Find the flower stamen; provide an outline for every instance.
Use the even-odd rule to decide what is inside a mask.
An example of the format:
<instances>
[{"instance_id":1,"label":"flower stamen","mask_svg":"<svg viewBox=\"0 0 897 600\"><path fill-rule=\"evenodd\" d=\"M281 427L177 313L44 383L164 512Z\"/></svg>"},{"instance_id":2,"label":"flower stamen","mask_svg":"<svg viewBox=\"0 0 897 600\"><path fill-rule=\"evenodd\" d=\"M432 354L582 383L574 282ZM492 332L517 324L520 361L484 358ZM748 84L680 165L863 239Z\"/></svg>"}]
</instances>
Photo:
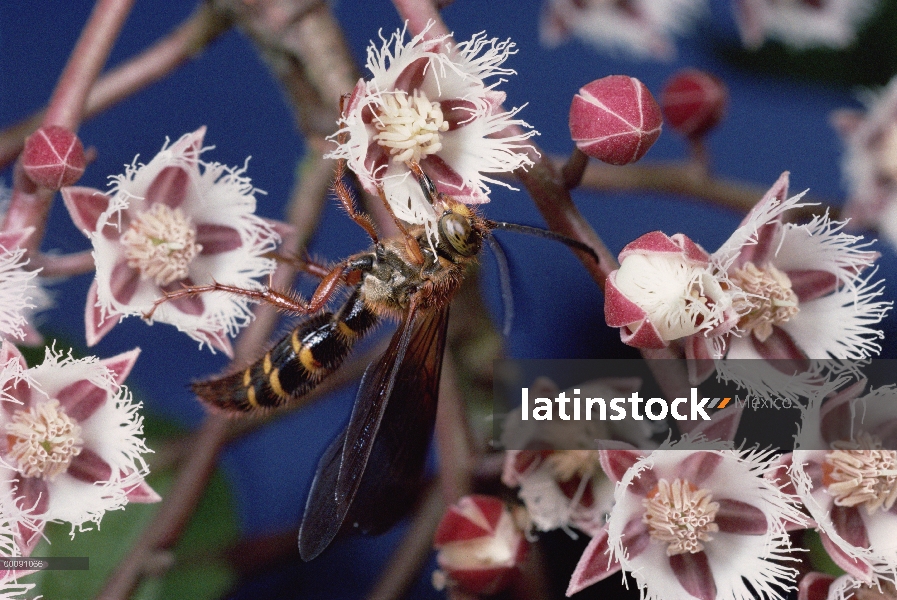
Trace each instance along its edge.
<instances>
[{"instance_id":1,"label":"flower stamen","mask_svg":"<svg viewBox=\"0 0 897 600\"><path fill-rule=\"evenodd\" d=\"M162 203L157 202L148 210L140 213L120 239L129 266L140 271L142 279L153 279L156 285L163 286L187 277L189 265L196 256L202 250L202 246L196 243L196 230L187 216L178 208L173 209Z\"/></svg>"},{"instance_id":2,"label":"flower stamen","mask_svg":"<svg viewBox=\"0 0 897 600\"><path fill-rule=\"evenodd\" d=\"M730 277L731 281L745 293L738 311L742 315L738 325L746 334L752 333L761 342L765 342L773 332L773 326L786 323L799 312L799 299L792 289L791 281L786 274L770 264L761 270L749 261L741 269L736 269Z\"/></svg>"},{"instance_id":3,"label":"flower stamen","mask_svg":"<svg viewBox=\"0 0 897 600\"><path fill-rule=\"evenodd\" d=\"M413 96L403 91L395 91L381 96L376 118L373 123L378 132L372 137L382 146L387 149L395 162L404 163L411 161L419 162L423 158L442 149L441 134L449 129L449 123L445 120L439 103L429 101L422 91L416 89Z\"/></svg>"},{"instance_id":4,"label":"flower stamen","mask_svg":"<svg viewBox=\"0 0 897 600\"><path fill-rule=\"evenodd\" d=\"M84 443L81 437L81 427L62 410L58 400L53 399L30 408L27 412L23 410L15 412L10 422L6 423L7 442L10 449L7 456L18 464L18 469L25 477L35 477L52 480L60 474L66 472L73 459L81 453Z\"/></svg>"},{"instance_id":5,"label":"flower stamen","mask_svg":"<svg viewBox=\"0 0 897 600\"><path fill-rule=\"evenodd\" d=\"M719 528L715 521L716 514L719 509L719 504L712 501L712 492L707 489L700 489L689 482L677 478L671 483L664 479L659 479L657 487L642 501L646 511L641 521L647 524L651 538L659 542L668 544L666 551L668 556L702 551L704 547L703 543L711 540L710 533L717 532Z\"/></svg>"},{"instance_id":6,"label":"flower stamen","mask_svg":"<svg viewBox=\"0 0 897 600\"><path fill-rule=\"evenodd\" d=\"M879 439L865 432L860 432L854 441L839 441L832 444L833 450L827 453L825 458L823 482L829 493L833 496L835 505L851 507L864 504L867 514L871 514L880 509L889 511L897 500L897 450L883 450Z\"/></svg>"}]
</instances>

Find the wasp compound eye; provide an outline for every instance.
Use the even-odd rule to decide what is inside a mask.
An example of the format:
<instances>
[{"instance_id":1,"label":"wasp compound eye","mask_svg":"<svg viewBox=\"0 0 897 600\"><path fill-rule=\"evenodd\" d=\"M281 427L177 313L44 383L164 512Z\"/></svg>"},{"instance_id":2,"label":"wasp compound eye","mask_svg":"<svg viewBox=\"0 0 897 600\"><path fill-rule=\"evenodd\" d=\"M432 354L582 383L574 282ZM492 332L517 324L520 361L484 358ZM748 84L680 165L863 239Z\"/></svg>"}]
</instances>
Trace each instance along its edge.
<instances>
[{"instance_id":1,"label":"wasp compound eye","mask_svg":"<svg viewBox=\"0 0 897 600\"><path fill-rule=\"evenodd\" d=\"M472 227L469 219L459 214L447 212L440 218L439 225L440 234L445 241L459 254L466 257L475 255L479 250L479 238L476 232Z\"/></svg>"}]
</instances>

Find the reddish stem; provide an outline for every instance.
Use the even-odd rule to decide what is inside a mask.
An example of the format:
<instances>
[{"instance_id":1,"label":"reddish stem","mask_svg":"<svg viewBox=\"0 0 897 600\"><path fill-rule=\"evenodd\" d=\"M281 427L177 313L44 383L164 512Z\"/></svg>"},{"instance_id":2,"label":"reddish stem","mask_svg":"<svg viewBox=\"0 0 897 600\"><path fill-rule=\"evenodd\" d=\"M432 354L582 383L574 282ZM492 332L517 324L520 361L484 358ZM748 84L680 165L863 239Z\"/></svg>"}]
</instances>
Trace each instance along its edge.
<instances>
[{"instance_id":1,"label":"reddish stem","mask_svg":"<svg viewBox=\"0 0 897 600\"><path fill-rule=\"evenodd\" d=\"M87 97L107 59L113 45L133 5L134 0L99 0L94 9L76 45L55 89L43 122L44 126L57 125L76 131L80 123Z\"/></svg>"}]
</instances>

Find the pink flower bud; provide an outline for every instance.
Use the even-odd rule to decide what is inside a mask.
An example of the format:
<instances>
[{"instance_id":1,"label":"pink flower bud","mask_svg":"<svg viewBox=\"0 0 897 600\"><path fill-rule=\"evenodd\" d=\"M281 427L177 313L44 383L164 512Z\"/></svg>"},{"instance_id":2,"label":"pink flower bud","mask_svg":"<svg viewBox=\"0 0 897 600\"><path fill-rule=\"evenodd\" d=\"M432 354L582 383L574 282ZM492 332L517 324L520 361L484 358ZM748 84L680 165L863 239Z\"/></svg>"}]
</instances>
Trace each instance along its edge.
<instances>
[{"instance_id":1,"label":"pink flower bud","mask_svg":"<svg viewBox=\"0 0 897 600\"><path fill-rule=\"evenodd\" d=\"M661 111L650 91L637 79L622 75L615 75L596 80L581 88L571 103L570 122L571 137L581 151L590 156L614 165L623 165L637 161L643 156L660 135L662 123Z\"/></svg>"},{"instance_id":2,"label":"pink flower bud","mask_svg":"<svg viewBox=\"0 0 897 600\"><path fill-rule=\"evenodd\" d=\"M664 118L674 130L690 138L697 138L704 135L721 121L725 114L728 97L727 88L721 80L711 74L693 69L686 69L679 72L668 81L661 94L661 104Z\"/></svg>"},{"instance_id":3,"label":"pink flower bud","mask_svg":"<svg viewBox=\"0 0 897 600\"><path fill-rule=\"evenodd\" d=\"M42 187L55 190L74 184L82 175L86 166L86 162L82 143L74 132L59 126L46 126L39 129L26 139L22 156L22 164L26 175L36 184Z\"/></svg>"},{"instance_id":4,"label":"pink flower bud","mask_svg":"<svg viewBox=\"0 0 897 600\"><path fill-rule=\"evenodd\" d=\"M471 495L462 498L446 512L436 531L434 545L439 551L437 558L439 565L450 582L473 594L494 594L504 589L512 580L518 566L525 559L528 543L504 502L494 497L479 495Z\"/></svg>"}]
</instances>

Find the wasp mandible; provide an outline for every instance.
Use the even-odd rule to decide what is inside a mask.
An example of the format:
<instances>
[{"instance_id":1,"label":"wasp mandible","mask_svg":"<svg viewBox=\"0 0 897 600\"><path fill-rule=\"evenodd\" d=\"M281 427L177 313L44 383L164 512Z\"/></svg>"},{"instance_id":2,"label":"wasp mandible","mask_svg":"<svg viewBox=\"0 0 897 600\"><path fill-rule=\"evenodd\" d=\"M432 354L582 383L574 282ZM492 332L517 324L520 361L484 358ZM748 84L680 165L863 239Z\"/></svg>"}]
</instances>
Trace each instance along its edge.
<instances>
[{"instance_id":1,"label":"wasp mandible","mask_svg":"<svg viewBox=\"0 0 897 600\"><path fill-rule=\"evenodd\" d=\"M368 215L357 211L351 194L343 180L344 161L338 161L334 185L336 195L351 219L366 231L373 243L369 250L350 256L328 270L320 269L321 283L307 302L298 296L269 289L253 291L220 284L187 287L168 294L156 303L213 291L243 295L297 315L310 315L250 366L191 386L194 392L209 405L226 411L247 412L277 407L302 397L340 366L356 342L386 316L399 322L385 353L368 367L362 378L348 425L327 449L318 464L301 523L298 542L301 558L310 561L326 549L341 529L351 524L365 533L377 534L388 530L412 508L423 476L427 451L433 433L450 304L466 273L494 229L510 229L554 239L598 257L589 246L552 232L526 226L486 220L473 209L440 192L416 163L408 164L438 216L435 240L429 237L423 225L405 226L389 209L401 235L381 241ZM347 300L335 313L323 310L336 292L343 285L353 288ZM388 210L389 206L381 189L380 195Z\"/></svg>"}]
</instances>

